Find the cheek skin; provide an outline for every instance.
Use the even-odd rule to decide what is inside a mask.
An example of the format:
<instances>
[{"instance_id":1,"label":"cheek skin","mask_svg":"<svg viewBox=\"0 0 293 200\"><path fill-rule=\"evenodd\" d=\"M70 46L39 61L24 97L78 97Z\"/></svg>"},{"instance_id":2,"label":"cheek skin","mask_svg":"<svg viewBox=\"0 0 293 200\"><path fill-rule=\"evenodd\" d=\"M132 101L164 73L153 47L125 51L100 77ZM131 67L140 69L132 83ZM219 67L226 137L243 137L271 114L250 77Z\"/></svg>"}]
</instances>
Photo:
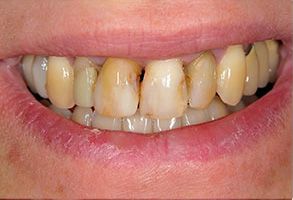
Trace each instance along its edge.
<instances>
[{"instance_id":1,"label":"cheek skin","mask_svg":"<svg viewBox=\"0 0 293 200\"><path fill-rule=\"evenodd\" d=\"M161 164L151 162L146 166L132 166L121 163L117 166L110 163L100 163L96 161L73 157L58 153L34 137L30 137L23 132L31 133L19 121L12 122L7 120L6 113L0 113L0 136L1 140L0 151L0 197L73 197L77 198L96 197L118 197L122 198L139 197L144 198L155 197L159 194L161 198L167 197L180 198L184 197L225 198L289 198L292 191L291 174L292 140L291 135L292 129L291 125L292 117L290 113L291 106L289 104L283 113L278 130L272 130L277 134L267 134L266 138L262 138L253 144L252 148L246 148L241 152L203 163L197 162L171 164L164 160Z\"/></svg>"}]
</instances>

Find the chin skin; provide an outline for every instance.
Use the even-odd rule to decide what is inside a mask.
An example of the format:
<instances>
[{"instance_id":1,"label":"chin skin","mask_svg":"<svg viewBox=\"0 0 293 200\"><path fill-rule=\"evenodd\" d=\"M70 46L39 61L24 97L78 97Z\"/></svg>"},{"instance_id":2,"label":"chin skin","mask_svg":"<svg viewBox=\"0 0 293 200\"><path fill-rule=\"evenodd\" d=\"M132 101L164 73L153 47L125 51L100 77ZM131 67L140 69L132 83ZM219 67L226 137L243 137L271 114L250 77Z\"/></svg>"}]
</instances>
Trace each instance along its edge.
<instances>
[{"instance_id":1,"label":"chin skin","mask_svg":"<svg viewBox=\"0 0 293 200\"><path fill-rule=\"evenodd\" d=\"M292 142L291 134L292 130L291 121L292 123L291 105L288 105L280 116L279 128L272 130L276 134L268 134L240 152L226 155L222 157L205 162L179 163L171 166L166 160L159 163L149 162L149 166L144 165L124 163L114 164L110 162L100 163L94 159L77 157L61 153L39 140L31 130L17 120L13 122L7 120L6 113L1 113L0 122L0 136L1 140L0 151L0 197L62 197L89 198L98 197L103 198L108 197L131 198L135 197L146 198L152 197L169 198L181 198L185 197L204 198L289 198L292 192L292 175L291 162L292 154L291 150Z\"/></svg>"}]
</instances>

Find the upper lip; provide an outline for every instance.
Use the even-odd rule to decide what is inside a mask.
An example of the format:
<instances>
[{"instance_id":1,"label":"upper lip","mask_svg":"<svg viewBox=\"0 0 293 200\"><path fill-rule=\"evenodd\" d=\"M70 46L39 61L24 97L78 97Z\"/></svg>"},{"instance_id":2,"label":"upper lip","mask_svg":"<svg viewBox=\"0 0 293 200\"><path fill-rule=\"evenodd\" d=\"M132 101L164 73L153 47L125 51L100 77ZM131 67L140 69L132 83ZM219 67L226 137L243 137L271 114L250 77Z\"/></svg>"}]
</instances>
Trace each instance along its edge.
<instances>
[{"instance_id":1,"label":"upper lip","mask_svg":"<svg viewBox=\"0 0 293 200\"><path fill-rule=\"evenodd\" d=\"M25 10L30 6L24 7L8 4L14 8L0 9L3 14L0 23L5 25L0 27L0 32L5 36L0 38L0 59L26 54L46 55L85 56L113 56L150 59L177 56L209 49L217 48L236 43L248 43L271 38L278 39L290 38L291 27L288 18L290 14L290 1L277 2L283 5L273 9L257 9L261 6L270 6L271 2L261 1L245 1L229 2L229 6L222 2L214 1L213 6L205 6L205 1L171 1L167 4L163 2L153 3L146 3L141 6L116 6L114 10L105 3L101 5L95 4L84 9L75 10L66 3L61 4L52 2L39 5L47 8L31 6L29 11ZM10 26L15 18L11 18L9 14L4 14L13 10L19 14L17 26ZM45 20L39 20L40 16L50 15L51 17ZM115 12L115 16L107 14ZM80 3L79 9L84 4Z\"/></svg>"}]
</instances>

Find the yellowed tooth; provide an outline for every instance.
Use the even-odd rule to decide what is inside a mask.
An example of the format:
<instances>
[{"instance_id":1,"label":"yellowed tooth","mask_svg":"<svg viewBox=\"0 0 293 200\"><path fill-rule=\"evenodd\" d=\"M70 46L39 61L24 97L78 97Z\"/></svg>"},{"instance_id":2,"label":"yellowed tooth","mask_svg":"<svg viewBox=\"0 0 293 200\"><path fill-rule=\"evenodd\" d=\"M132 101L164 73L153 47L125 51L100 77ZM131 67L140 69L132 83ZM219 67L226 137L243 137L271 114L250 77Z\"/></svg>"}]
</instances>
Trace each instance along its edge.
<instances>
[{"instance_id":1,"label":"yellowed tooth","mask_svg":"<svg viewBox=\"0 0 293 200\"><path fill-rule=\"evenodd\" d=\"M82 125L87 126L91 126L92 120L92 109L87 107L84 107L76 106L74 109L73 113L71 117L72 120Z\"/></svg>"},{"instance_id":2,"label":"yellowed tooth","mask_svg":"<svg viewBox=\"0 0 293 200\"><path fill-rule=\"evenodd\" d=\"M94 86L96 82L97 76L98 75L97 70L98 66L93 63L92 61L87 58L83 57L77 57L74 62L73 67L74 65L74 96L75 104L82 107L92 107L94 104L94 100L93 96L94 90Z\"/></svg>"},{"instance_id":3,"label":"yellowed tooth","mask_svg":"<svg viewBox=\"0 0 293 200\"><path fill-rule=\"evenodd\" d=\"M101 115L95 111L93 115L92 122L92 126L99 129L112 130L122 130L122 118L116 118L104 116Z\"/></svg>"},{"instance_id":4,"label":"yellowed tooth","mask_svg":"<svg viewBox=\"0 0 293 200\"><path fill-rule=\"evenodd\" d=\"M155 119L153 122L153 131L156 132L164 131L173 129L181 127L181 118L174 118L176 117L169 119Z\"/></svg>"},{"instance_id":5,"label":"yellowed tooth","mask_svg":"<svg viewBox=\"0 0 293 200\"><path fill-rule=\"evenodd\" d=\"M150 119L140 115L139 111L137 111L135 115L128 117L123 119L123 130L126 131L142 133L152 133L152 120Z\"/></svg>"},{"instance_id":6,"label":"yellowed tooth","mask_svg":"<svg viewBox=\"0 0 293 200\"><path fill-rule=\"evenodd\" d=\"M259 67L258 80L258 87L262 88L266 86L269 81L270 74L269 71L269 65L268 50L266 45L265 42L257 42L253 45L255 46L256 53L258 60Z\"/></svg>"},{"instance_id":7,"label":"yellowed tooth","mask_svg":"<svg viewBox=\"0 0 293 200\"><path fill-rule=\"evenodd\" d=\"M36 56L33 65L32 69L34 84L37 91L40 96L44 98L48 98L46 86L46 81L48 60L47 57L41 56Z\"/></svg>"},{"instance_id":8,"label":"yellowed tooth","mask_svg":"<svg viewBox=\"0 0 293 200\"><path fill-rule=\"evenodd\" d=\"M279 52L279 45L277 41L273 40L267 40L265 41L268 51L268 62L269 66L270 82L274 82L276 78L276 74L277 68L279 64L280 57Z\"/></svg>"},{"instance_id":9,"label":"yellowed tooth","mask_svg":"<svg viewBox=\"0 0 293 200\"><path fill-rule=\"evenodd\" d=\"M24 77L26 82L28 86L32 92L36 93L36 90L33 79L33 74L32 70L33 64L35 57L36 56L31 55L27 55L22 58L22 68Z\"/></svg>"},{"instance_id":10,"label":"yellowed tooth","mask_svg":"<svg viewBox=\"0 0 293 200\"><path fill-rule=\"evenodd\" d=\"M139 78L141 71L140 66L136 63L132 61L127 59L113 58L108 58L104 64L101 70L96 83L95 93L94 94L95 108L98 113L105 116L114 117L124 117L133 115L136 111L138 106L139 98Z\"/></svg>"},{"instance_id":11,"label":"yellowed tooth","mask_svg":"<svg viewBox=\"0 0 293 200\"><path fill-rule=\"evenodd\" d=\"M249 53L246 57L246 75L244 89L243 94L248 96L251 95L255 94L256 90L257 92L258 82L258 78L259 68L258 61L256 53L255 48L253 45Z\"/></svg>"},{"instance_id":12,"label":"yellowed tooth","mask_svg":"<svg viewBox=\"0 0 293 200\"><path fill-rule=\"evenodd\" d=\"M145 73L141 89L140 107L140 111L143 116L147 116L153 119L159 118L160 119L170 119L170 118L182 116L183 113L187 106L187 92L185 79L182 66L182 62L178 59L168 59L170 60L153 61L148 64L145 69Z\"/></svg>"},{"instance_id":13,"label":"yellowed tooth","mask_svg":"<svg viewBox=\"0 0 293 200\"><path fill-rule=\"evenodd\" d=\"M229 112L225 104L216 96L210 104L208 108L208 113L210 117L211 120L215 120L223 117L229 114Z\"/></svg>"},{"instance_id":14,"label":"yellowed tooth","mask_svg":"<svg viewBox=\"0 0 293 200\"><path fill-rule=\"evenodd\" d=\"M187 66L186 71L187 82L189 98L189 106L193 108L201 109L207 107L214 97L216 93L217 84L216 67L216 62L215 58L211 52L205 52Z\"/></svg>"},{"instance_id":15,"label":"yellowed tooth","mask_svg":"<svg viewBox=\"0 0 293 200\"><path fill-rule=\"evenodd\" d=\"M245 58L245 54L242 45L236 45L232 46L229 46L226 51L217 68L217 92L221 98L224 103L231 105L236 105L240 100L242 96L243 92L246 73Z\"/></svg>"},{"instance_id":16,"label":"yellowed tooth","mask_svg":"<svg viewBox=\"0 0 293 200\"><path fill-rule=\"evenodd\" d=\"M210 121L210 118L207 109L196 109L188 107L185 111L184 115L182 117L182 125L185 126L193 125L202 123Z\"/></svg>"},{"instance_id":17,"label":"yellowed tooth","mask_svg":"<svg viewBox=\"0 0 293 200\"><path fill-rule=\"evenodd\" d=\"M53 105L50 105L49 108L51 110L57 114L67 119L70 119L72 115L71 111L67 109L65 109L59 108Z\"/></svg>"},{"instance_id":18,"label":"yellowed tooth","mask_svg":"<svg viewBox=\"0 0 293 200\"><path fill-rule=\"evenodd\" d=\"M70 108L74 106L73 89L74 75L74 71L68 59L64 57L56 57L52 56L48 59L47 82L47 92L50 100L56 107L63 108Z\"/></svg>"}]
</instances>

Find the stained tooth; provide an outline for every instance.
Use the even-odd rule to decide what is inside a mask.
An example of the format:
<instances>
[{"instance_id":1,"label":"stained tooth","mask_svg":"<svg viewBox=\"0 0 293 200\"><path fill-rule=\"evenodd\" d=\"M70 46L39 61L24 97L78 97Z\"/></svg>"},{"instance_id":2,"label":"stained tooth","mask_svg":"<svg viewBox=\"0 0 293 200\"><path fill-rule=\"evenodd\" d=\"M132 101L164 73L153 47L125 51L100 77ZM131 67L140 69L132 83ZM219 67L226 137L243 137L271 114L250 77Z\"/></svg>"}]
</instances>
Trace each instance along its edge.
<instances>
[{"instance_id":1,"label":"stained tooth","mask_svg":"<svg viewBox=\"0 0 293 200\"><path fill-rule=\"evenodd\" d=\"M36 56L30 55L26 55L28 56L24 56L22 60L22 68L24 77L28 86L32 92L36 93L36 90L33 79L33 74L32 70L33 64L35 57Z\"/></svg>"},{"instance_id":2,"label":"stained tooth","mask_svg":"<svg viewBox=\"0 0 293 200\"><path fill-rule=\"evenodd\" d=\"M169 119L173 117L178 117L182 115L187 106L187 92L184 74L183 72L182 63L179 59L168 59L170 60L157 61L153 61L148 64L145 69L144 79L142 83L141 91L140 106L140 111L142 115L147 116L154 119L156 118L163 119Z\"/></svg>"},{"instance_id":3,"label":"stained tooth","mask_svg":"<svg viewBox=\"0 0 293 200\"><path fill-rule=\"evenodd\" d=\"M190 107L195 108L201 109L207 107L214 97L216 93L217 84L216 69L216 60L211 52L206 52L202 54L198 58L188 65L186 69L187 81L188 90L189 98L189 103Z\"/></svg>"},{"instance_id":4,"label":"stained tooth","mask_svg":"<svg viewBox=\"0 0 293 200\"><path fill-rule=\"evenodd\" d=\"M65 118L70 119L72 115L71 111L67 109L65 109L59 108L53 105L50 105L49 108L51 110L57 114Z\"/></svg>"},{"instance_id":5,"label":"stained tooth","mask_svg":"<svg viewBox=\"0 0 293 200\"><path fill-rule=\"evenodd\" d=\"M245 60L245 54L243 50L242 45L235 45L233 46L229 46L226 51L217 68L217 92L221 98L224 103L231 105L236 105L240 100L242 96L243 92L246 73Z\"/></svg>"},{"instance_id":6,"label":"stained tooth","mask_svg":"<svg viewBox=\"0 0 293 200\"><path fill-rule=\"evenodd\" d=\"M273 82L275 81L276 77L276 71L279 64L280 55L279 54L279 45L277 41L273 40L267 40L265 41L268 51L268 63L269 67L270 81Z\"/></svg>"},{"instance_id":7,"label":"stained tooth","mask_svg":"<svg viewBox=\"0 0 293 200\"><path fill-rule=\"evenodd\" d=\"M229 112L225 104L216 96L210 104L208 108L208 112L211 120L215 120L219 118L223 117L229 114Z\"/></svg>"},{"instance_id":8,"label":"stained tooth","mask_svg":"<svg viewBox=\"0 0 293 200\"><path fill-rule=\"evenodd\" d=\"M235 112L237 112L245 108L245 103L241 100L237 105L233 106L227 106L228 111L232 113Z\"/></svg>"},{"instance_id":9,"label":"stained tooth","mask_svg":"<svg viewBox=\"0 0 293 200\"><path fill-rule=\"evenodd\" d=\"M202 123L207 122L210 120L209 115L207 109L199 109L187 108L185 111L184 115L182 117L182 125L185 126L198 124Z\"/></svg>"},{"instance_id":10,"label":"stained tooth","mask_svg":"<svg viewBox=\"0 0 293 200\"><path fill-rule=\"evenodd\" d=\"M140 115L139 111L138 110L135 115L128 117L123 119L123 130L126 131L136 132L143 133L151 133L152 131L152 121L150 118L146 118L146 117Z\"/></svg>"},{"instance_id":11,"label":"stained tooth","mask_svg":"<svg viewBox=\"0 0 293 200\"><path fill-rule=\"evenodd\" d=\"M36 56L33 64L32 69L34 83L36 90L41 97L46 98L48 97L47 93L46 84L46 78L47 72L48 60L46 57L42 56Z\"/></svg>"},{"instance_id":12,"label":"stained tooth","mask_svg":"<svg viewBox=\"0 0 293 200\"><path fill-rule=\"evenodd\" d=\"M253 45L249 53L246 57L246 75L244 89L243 94L246 95L252 95L256 92L258 85L258 79L259 67L256 53L255 48Z\"/></svg>"},{"instance_id":13,"label":"stained tooth","mask_svg":"<svg viewBox=\"0 0 293 200\"><path fill-rule=\"evenodd\" d=\"M258 87L262 88L266 86L269 80L269 75L270 77L269 70L268 50L266 45L265 42L257 42L253 45L255 46L256 53L258 60L259 67L258 80Z\"/></svg>"},{"instance_id":14,"label":"stained tooth","mask_svg":"<svg viewBox=\"0 0 293 200\"><path fill-rule=\"evenodd\" d=\"M123 117L132 115L136 112L139 100L139 76L141 72L141 69L138 64L130 60L125 59L113 58L108 58L104 64L101 70L98 78L96 84L94 100L95 108L98 113L105 116L114 117Z\"/></svg>"},{"instance_id":15,"label":"stained tooth","mask_svg":"<svg viewBox=\"0 0 293 200\"><path fill-rule=\"evenodd\" d=\"M154 132L158 132L162 131L169 130L181 127L181 118L174 118L176 117L169 119L155 119L153 122L153 130Z\"/></svg>"},{"instance_id":16,"label":"stained tooth","mask_svg":"<svg viewBox=\"0 0 293 200\"><path fill-rule=\"evenodd\" d=\"M99 114L95 111L93 115L92 124L93 127L101 129L110 130L122 130L122 119L120 118L116 118L103 116Z\"/></svg>"},{"instance_id":17,"label":"stained tooth","mask_svg":"<svg viewBox=\"0 0 293 200\"><path fill-rule=\"evenodd\" d=\"M72 120L82 125L87 126L91 126L92 120L92 110L91 108L76 106L74 109L73 113L71 117Z\"/></svg>"},{"instance_id":18,"label":"stained tooth","mask_svg":"<svg viewBox=\"0 0 293 200\"><path fill-rule=\"evenodd\" d=\"M47 91L50 101L56 106L60 108L70 108L74 106L73 89L74 75L74 71L68 59L64 57L55 57L51 56L53 57L49 57L48 61L47 80Z\"/></svg>"},{"instance_id":19,"label":"stained tooth","mask_svg":"<svg viewBox=\"0 0 293 200\"><path fill-rule=\"evenodd\" d=\"M79 57L75 59L74 64L74 99L76 104L83 107L92 107L94 103L93 94L94 90L94 86L96 82L97 76L97 70L98 66L93 63L92 61L87 58L81 57Z\"/></svg>"}]
</instances>

